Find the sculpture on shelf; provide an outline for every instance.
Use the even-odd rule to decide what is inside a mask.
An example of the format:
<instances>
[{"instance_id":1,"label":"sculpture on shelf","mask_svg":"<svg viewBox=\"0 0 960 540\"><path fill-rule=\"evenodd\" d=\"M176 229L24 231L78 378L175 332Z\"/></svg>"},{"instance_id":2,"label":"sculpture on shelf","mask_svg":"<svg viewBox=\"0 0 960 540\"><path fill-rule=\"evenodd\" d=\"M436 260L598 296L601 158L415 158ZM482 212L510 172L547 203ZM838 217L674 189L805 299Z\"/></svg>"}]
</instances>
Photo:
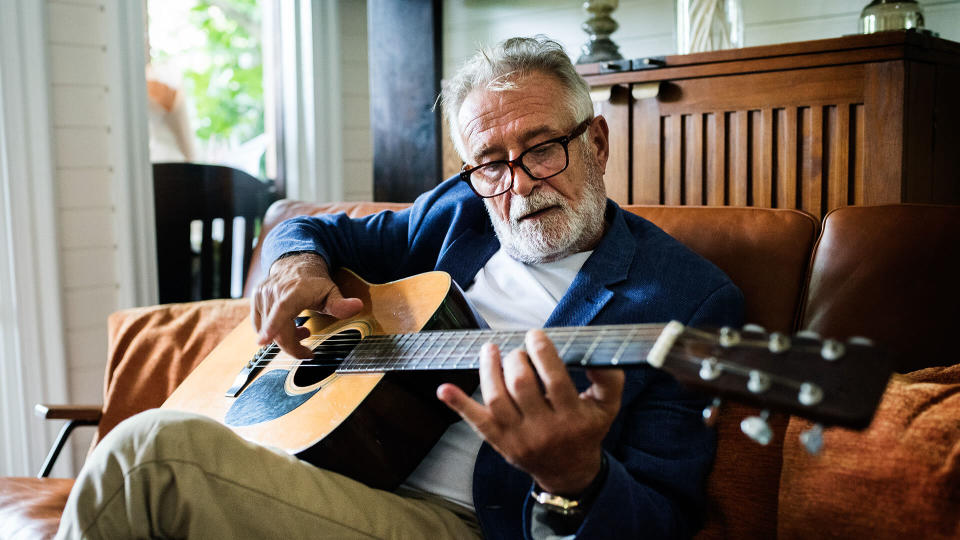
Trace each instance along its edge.
<instances>
[{"instance_id":1,"label":"sculpture on shelf","mask_svg":"<svg viewBox=\"0 0 960 540\"><path fill-rule=\"evenodd\" d=\"M684 54L743 47L743 20L741 0L677 0L677 45L679 54Z\"/></svg>"},{"instance_id":2,"label":"sculpture on shelf","mask_svg":"<svg viewBox=\"0 0 960 540\"><path fill-rule=\"evenodd\" d=\"M618 46L608 37L619 28L618 23L611 17L611 13L618 7L618 0L586 0L583 5L584 9L592 16L580 27L589 35L589 40L581 48L582 54L575 63L580 64L623 59Z\"/></svg>"}]
</instances>

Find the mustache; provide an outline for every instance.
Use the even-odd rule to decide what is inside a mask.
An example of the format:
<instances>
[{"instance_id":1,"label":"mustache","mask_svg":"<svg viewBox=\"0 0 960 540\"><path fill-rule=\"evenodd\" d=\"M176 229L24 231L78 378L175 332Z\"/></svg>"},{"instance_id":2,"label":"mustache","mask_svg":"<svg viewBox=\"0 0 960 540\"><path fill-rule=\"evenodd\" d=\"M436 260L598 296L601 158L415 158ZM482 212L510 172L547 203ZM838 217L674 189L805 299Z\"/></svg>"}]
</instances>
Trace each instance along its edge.
<instances>
[{"instance_id":1,"label":"mustache","mask_svg":"<svg viewBox=\"0 0 960 540\"><path fill-rule=\"evenodd\" d=\"M566 208L565 200L560 194L552 192L545 192L537 190L526 197L515 196L510 202L510 214L509 218L512 223L517 224L525 216L553 206L559 206Z\"/></svg>"}]
</instances>

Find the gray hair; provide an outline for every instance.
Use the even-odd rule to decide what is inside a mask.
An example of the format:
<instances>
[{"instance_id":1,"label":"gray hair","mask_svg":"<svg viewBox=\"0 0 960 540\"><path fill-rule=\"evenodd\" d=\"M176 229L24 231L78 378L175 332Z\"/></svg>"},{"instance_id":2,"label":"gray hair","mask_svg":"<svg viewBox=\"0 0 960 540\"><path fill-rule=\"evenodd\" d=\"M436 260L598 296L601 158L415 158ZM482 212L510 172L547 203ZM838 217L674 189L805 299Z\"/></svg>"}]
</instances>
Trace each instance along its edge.
<instances>
[{"instance_id":1,"label":"gray hair","mask_svg":"<svg viewBox=\"0 0 960 540\"><path fill-rule=\"evenodd\" d=\"M560 44L541 35L530 38L518 37L505 40L492 47L482 48L466 61L441 92L440 101L450 129L450 134L457 152L465 162L468 157L458 121L460 107L472 91L479 88L495 91L516 89L516 80L532 73L542 73L555 77L565 91L559 103L567 109L575 121L581 121L593 115L593 106L587 82L577 73L571 61Z\"/></svg>"}]
</instances>

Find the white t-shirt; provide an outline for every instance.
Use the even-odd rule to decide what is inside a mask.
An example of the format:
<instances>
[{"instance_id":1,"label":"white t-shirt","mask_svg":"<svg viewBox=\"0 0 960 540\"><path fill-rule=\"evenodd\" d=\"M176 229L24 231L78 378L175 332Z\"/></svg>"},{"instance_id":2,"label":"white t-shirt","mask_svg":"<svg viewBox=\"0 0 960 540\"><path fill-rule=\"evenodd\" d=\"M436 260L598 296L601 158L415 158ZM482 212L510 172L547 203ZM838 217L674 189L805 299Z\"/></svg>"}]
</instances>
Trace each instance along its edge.
<instances>
[{"instance_id":1,"label":"white t-shirt","mask_svg":"<svg viewBox=\"0 0 960 540\"><path fill-rule=\"evenodd\" d=\"M479 272L465 294L492 329L500 330L541 328L565 293L592 251L578 253L557 261L532 265L516 261L500 248ZM473 510L472 482L475 463L482 440L463 420L451 425L415 471L406 480L404 486L439 495L448 500ZM479 387L472 397L482 402Z\"/></svg>"}]
</instances>

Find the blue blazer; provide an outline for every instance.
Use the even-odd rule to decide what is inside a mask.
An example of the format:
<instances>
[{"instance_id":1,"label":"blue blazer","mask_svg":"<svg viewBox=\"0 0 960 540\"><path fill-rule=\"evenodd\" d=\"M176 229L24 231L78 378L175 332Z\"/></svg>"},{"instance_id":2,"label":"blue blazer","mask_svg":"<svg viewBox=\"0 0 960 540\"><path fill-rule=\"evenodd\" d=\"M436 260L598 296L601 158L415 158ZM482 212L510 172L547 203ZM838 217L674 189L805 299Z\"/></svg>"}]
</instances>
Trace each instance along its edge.
<instances>
[{"instance_id":1,"label":"blue blazer","mask_svg":"<svg viewBox=\"0 0 960 540\"><path fill-rule=\"evenodd\" d=\"M666 538L689 537L699 528L705 506L705 480L713 461L716 435L700 421L704 400L683 390L670 375L647 366L627 371L621 409L604 441L609 472L577 534L578 538ZM607 201L607 232L547 321L546 326L570 326L678 321L694 326L738 325L742 322L743 296L723 272L647 221ZM482 201L455 176L419 197L411 207L399 212L385 212L355 220L343 215L293 218L272 229L263 246L266 269L282 254L294 251L316 251L334 268L346 265L370 282L385 282L432 270L448 271L464 290L500 246ZM476 512L486 538L529 538L532 478L510 465L485 442L475 464L473 493ZM579 391L590 385L583 373L572 374Z\"/></svg>"}]
</instances>

